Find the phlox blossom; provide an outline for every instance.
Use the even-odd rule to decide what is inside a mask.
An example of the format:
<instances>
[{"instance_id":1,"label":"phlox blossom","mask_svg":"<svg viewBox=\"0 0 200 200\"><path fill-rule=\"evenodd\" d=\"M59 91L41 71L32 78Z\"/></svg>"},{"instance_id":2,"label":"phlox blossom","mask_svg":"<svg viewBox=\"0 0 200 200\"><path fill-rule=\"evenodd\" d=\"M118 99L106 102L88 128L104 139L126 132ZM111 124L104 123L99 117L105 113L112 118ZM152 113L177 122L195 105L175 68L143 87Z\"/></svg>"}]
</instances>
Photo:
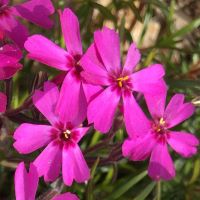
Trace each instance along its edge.
<instances>
[{"instance_id":1,"label":"phlox blossom","mask_svg":"<svg viewBox=\"0 0 200 200\"><path fill-rule=\"evenodd\" d=\"M17 167L16 171L15 172L15 178L14 176L15 182L15 190L16 200L33 200L37 199L35 198L39 180L39 177L37 171L37 169L31 162L29 172L27 172L25 166L23 162L21 162ZM69 192L59 195L57 195L50 200L79 200L79 198L75 195Z\"/></svg>"},{"instance_id":2,"label":"phlox blossom","mask_svg":"<svg viewBox=\"0 0 200 200\"><path fill-rule=\"evenodd\" d=\"M59 95L59 91L56 85L47 81L44 85L44 91L36 90L36 91L33 97L33 102L36 108L44 115L51 125L38 125L26 123L22 124L15 130L14 135L14 139L16 140L13 145L18 152L22 154L27 154L45 146L47 146L34 161L33 164L36 166L39 176L44 176L44 181L54 181L59 175L62 166L62 173L63 179L65 184L70 186L74 180L80 183L88 180L90 176L90 172L86 162L79 146L78 147L78 143L81 139L86 133L90 127L82 127L81 124L80 118L77 118L72 121L65 122L60 119L59 115L55 114L55 108L58 101ZM66 115L73 115L73 112L69 113Z\"/></svg>"},{"instance_id":3,"label":"phlox blossom","mask_svg":"<svg viewBox=\"0 0 200 200\"><path fill-rule=\"evenodd\" d=\"M87 115L89 123L94 123L94 128L104 133L108 132L111 127L116 110L122 96L122 101L126 101L126 94L132 94L133 91L140 92L144 94L151 94L158 93L166 87L162 79L165 73L162 65L158 64L154 64L141 70L137 72L133 72L141 57L139 52L134 43L132 43L128 51L126 60L123 69L121 65L120 52L120 42L119 35L113 30L105 27L101 30L95 31L94 36L94 42L87 51L84 55L80 62L84 70L82 73L82 75L85 79L88 82L102 87L102 91L98 93L94 99L89 103L88 108ZM137 115L136 110L132 111ZM130 109L125 106L124 109Z\"/></svg>"},{"instance_id":4,"label":"phlox blossom","mask_svg":"<svg viewBox=\"0 0 200 200\"><path fill-rule=\"evenodd\" d=\"M20 23L17 19L17 17L21 17L42 27L47 29L51 28L53 24L51 20L49 19L49 15L53 14L54 12L54 8L51 2L51 0L29 0L21 4L19 4L15 6L9 6L9 0L0 0L0 34L3 38L3 36L7 36L11 39L18 45L22 48L23 48L24 43L28 36L28 31L26 27Z\"/></svg>"},{"instance_id":5,"label":"phlox blossom","mask_svg":"<svg viewBox=\"0 0 200 200\"><path fill-rule=\"evenodd\" d=\"M126 125L129 137L129 138L125 140L122 147L123 155L131 160L136 161L144 160L150 157L150 163L148 169L148 173L151 178L155 180L163 179L168 180L172 179L175 175L175 171L172 159L168 151L168 143L172 149L179 154L184 157L189 157L196 154L199 141L193 134L188 133L184 131L175 131L170 129L172 128L188 118L193 114L194 110L194 106L190 103L184 103L184 94L175 94L171 99L165 109L165 105L166 95L163 91L159 98L153 96L148 98L147 103L148 108L150 112L152 118L148 119L142 111L138 107L137 116L134 115L134 111L136 103L132 96L128 96L126 103L129 108L125 113L128 117L129 124L128 122Z\"/></svg>"},{"instance_id":6,"label":"phlox blossom","mask_svg":"<svg viewBox=\"0 0 200 200\"><path fill-rule=\"evenodd\" d=\"M41 35L34 35L28 38L28 39L25 43L25 49L29 52L28 57L34 60L36 60L47 65L62 71L62 73L65 73L63 82L61 88L60 96L56 107L56 111L64 121L70 121L78 117L83 120L86 116L87 105L87 101L92 95L98 91L98 87L95 87L84 82L83 81L80 75L82 68L79 62L83 54L81 41L80 34L78 18L76 16L71 10L67 8L63 12L59 11L62 30L64 37L67 49L67 51L61 48L57 45L45 37ZM72 111L74 115L67 115L67 113L71 113Z\"/></svg>"},{"instance_id":7,"label":"phlox blossom","mask_svg":"<svg viewBox=\"0 0 200 200\"><path fill-rule=\"evenodd\" d=\"M22 57L22 53L21 50L15 45L7 44L1 47L0 48L0 80L8 79L12 77L16 72L22 68L22 64L19 63L19 62Z\"/></svg>"}]
</instances>

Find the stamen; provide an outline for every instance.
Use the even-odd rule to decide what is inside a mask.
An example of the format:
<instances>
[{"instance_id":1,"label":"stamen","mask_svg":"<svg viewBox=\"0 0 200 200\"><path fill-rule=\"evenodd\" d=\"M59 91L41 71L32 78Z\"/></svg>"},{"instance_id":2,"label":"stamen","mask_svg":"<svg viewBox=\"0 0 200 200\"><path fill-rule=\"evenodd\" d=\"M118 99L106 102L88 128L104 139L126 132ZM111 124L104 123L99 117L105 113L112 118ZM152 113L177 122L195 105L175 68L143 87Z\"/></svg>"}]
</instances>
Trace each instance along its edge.
<instances>
[{"instance_id":1,"label":"stamen","mask_svg":"<svg viewBox=\"0 0 200 200\"><path fill-rule=\"evenodd\" d=\"M160 120L153 124L152 127L155 132L160 134L164 134L165 133L167 129L165 120L162 118L160 118Z\"/></svg>"},{"instance_id":2,"label":"stamen","mask_svg":"<svg viewBox=\"0 0 200 200\"><path fill-rule=\"evenodd\" d=\"M67 129L67 130L63 132L65 138L68 139L70 138L71 131Z\"/></svg>"},{"instance_id":3,"label":"stamen","mask_svg":"<svg viewBox=\"0 0 200 200\"><path fill-rule=\"evenodd\" d=\"M166 123L163 118L160 118L160 122L159 120L160 125L165 125Z\"/></svg>"},{"instance_id":4,"label":"stamen","mask_svg":"<svg viewBox=\"0 0 200 200\"><path fill-rule=\"evenodd\" d=\"M123 77L117 78L118 86L121 87L123 86L123 81L125 81L129 79L129 76L127 76Z\"/></svg>"}]
</instances>

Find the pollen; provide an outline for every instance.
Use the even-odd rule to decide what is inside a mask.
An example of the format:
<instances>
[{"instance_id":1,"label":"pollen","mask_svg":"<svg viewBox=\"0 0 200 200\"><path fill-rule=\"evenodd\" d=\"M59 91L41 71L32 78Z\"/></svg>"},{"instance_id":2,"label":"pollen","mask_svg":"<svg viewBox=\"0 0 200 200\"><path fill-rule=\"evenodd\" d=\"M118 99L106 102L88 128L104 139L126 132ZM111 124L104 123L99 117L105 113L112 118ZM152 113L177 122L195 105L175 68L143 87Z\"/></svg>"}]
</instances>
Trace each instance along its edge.
<instances>
[{"instance_id":1,"label":"pollen","mask_svg":"<svg viewBox=\"0 0 200 200\"><path fill-rule=\"evenodd\" d=\"M167 129L165 120L162 118L160 118L159 122L158 120L156 124L155 122L152 127L154 131L160 134L164 134L165 133Z\"/></svg>"},{"instance_id":2,"label":"pollen","mask_svg":"<svg viewBox=\"0 0 200 200\"><path fill-rule=\"evenodd\" d=\"M119 87L122 87L123 86L123 82L128 80L129 78L129 76L127 76L123 77L117 78L117 83Z\"/></svg>"},{"instance_id":3,"label":"pollen","mask_svg":"<svg viewBox=\"0 0 200 200\"><path fill-rule=\"evenodd\" d=\"M166 124L166 123L163 118L160 118L159 124L162 126Z\"/></svg>"},{"instance_id":4,"label":"pollen","mask_svg":"<svg viewBox=\"0 0 200 200\"><path fill-rule=\"evenodd\" d=\"M65 139L69 139L71 134L71 131L67 129L67 130L63 132L63 134L65 138Z\"/></svg>"}]
</instances>

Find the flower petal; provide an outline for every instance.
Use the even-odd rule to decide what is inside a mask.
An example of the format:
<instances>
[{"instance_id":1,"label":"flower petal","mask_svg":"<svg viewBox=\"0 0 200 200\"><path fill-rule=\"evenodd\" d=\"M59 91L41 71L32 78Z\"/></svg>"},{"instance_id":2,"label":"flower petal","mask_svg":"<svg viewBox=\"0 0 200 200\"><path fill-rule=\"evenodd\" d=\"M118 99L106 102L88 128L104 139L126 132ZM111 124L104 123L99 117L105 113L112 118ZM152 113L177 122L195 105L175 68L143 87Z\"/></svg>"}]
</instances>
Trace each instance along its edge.
<instances>
[{"instance_id":1,"label":"flower petal","mask_svg":"<svg viewBox=\"0 0 200 200\"><path fill-rule=\"evenodd\" d=\"M49 29L52 27L53 24L54 23L50 20L49 15L53 14L55 10L51 0L30 0L26 2L15 6L15 7L12 8L13 13L18 16L22 17L30 21L31 22L36 24L44 28Z\"/></svg>"},{"instance_id":2,"label":"flower petal","mask_svg":"<svg viewBox=\"0 0 200 200\"><path fill-rule=\"evenodd\" d=\"M61 122L70 122L75 126L80 124L85 119L86 115L87 103L82 86L80 78L77 75L75 70L70 70L72 71L69 71L62 85L59 98L56 109L57 114L58 113Z\"/></svg>"},{"instance_id":3,"label":"flower petal","mask_svg":"<svg viewBox=\"0 0 200 200\"><path fill-rule=\"evenodd\" d=\"M103 133L104 133L108 132L112 125L112 124L114 117L120 98L121 95L118 90L113 88L114 87L108 87L103 91L95 98L90 102L88 106L88 110L87 114L89 123L94 123L94 128Z\"/></svg>"},{"instance_id":4,"label":"flower petal","mask_svg":"<svg viewBox=\"0 0 200 200\"><path fill-rule=\"evenodd\" d=\"M48 181L54 181L59 175L61 169L62 157L62 145L60 144L56 141L52 141L42 152L39 156L35 159L34 164L37 168L37 169L39 176L44 176L44 180L47 182Z\"/></svg>"},{"instance_id":5,"label":"flower petal","mask_svg":"<svg viewBox=\"0 0 200 200\"><path fill-rule=\"evenodd\" d=\"M79 128L75 128L71 130L73 132L72 139L75 143L78 143L87 132L88 131L90 127L83 127ZM73 136L74 134L74 138Z\"/></svg>"},{"instance_id":6,"label":"flower petal","mask_svg":"<svg viewBox=\"0 0 200 200\"><path fill-rule=\"evenodd\" d=\"M154 148L151 155L150 162L148 169L148 173L151 178L155 180L159 180L161 179L165 180L169 180L173 178L175 175L175 171L174 167L173 162L168 152L167 145L164 143L157 143L157 144Z\"/></svg>"},{"instance_id":7,"label":"flower petal","mask_svg":"<svg viewBox=\"0 0 200 200\"><path fill-rule=\"evenodd\" d=\"M28 57L32 59L52 67L60 70L65 71L69 70L73 65L73 59L65 50L61 48L57 45L45 37L41 35L34 35L30 37L29 37L25 43L24 45L25 49L29 52Z\"/></svg>"},{"instance_id":8,"label":"flower petal","mask_svg":"<svg viewBox=\"0 0 200 200\"><path fill-rule=\"evenodd\" d=\"M195 110L195 108L192 103L184 103L184 95L180 94L175 94L171 99L165 111L164 116L165 119L167 123L169 128L173 127L178 124L189 118L194 112Z\"/></svg>"},{"instance_id":9,"label":"flower petal","mask_svg":"<svg viewBox=\"0 0 200 200\"><path fill-rule=\"evenodd\" d=\"M30 164L30 169L28 174L25 167L25 166L23 162L21 162L17 167L16 172L15 170L15 175L14 180L15 178L15 192L16 200L27 200L27 199L31 200L35 200L35 197L39 180L36 167L32 164Z\"/></svg>"},{"instance_id":10,"label":"flower petal","mask_svg":"<svg viewBox=\"0 0 200 200\"><path fill-rule=\"evenodd\" d=\"M123 156L127 157L132 160L134 161L138 161L147 159L150 155L155 144L155 140L152 138L151 134L145 133L147 134L143 137L140 137L132 139L126 139L124 143L123 144L122 148Z\"/></svg>"},{"instance_id":11,"label":"flower petal","mask_svg":"<svg viewBox=\"0 0 200 200\"><path fill-rule=\"evenodd\" d=\"M134 73L130 76L133 87L133 90L144 93L157 93L158 87L156 84L164 75L165 73L163 66L159 64L154 64L150 66L139 71ZM156 85L153 85L154 84Z\"/></svg>"},{"instance_id":12,"label":"flower petal","mask_svg":"<svg viewBox=\"0 0 200 200\"><path fill-rule=\"evenodd\" d=\"M9 0L0 0L0 3L3 5L7 5L9 2Z\"/></svg>"},{"instance_id":13,"label":"flower petal","mask_svg":"<svg viewBox=\"0 0 200 200\"><path fill-rule=\"evenodd\" d=\"M14 45L9 44L2 46L0 49L0 80L11 78L16 72L22 68L22 66L19 62L18 64L19 61L22 57L22 53L20 49L16 46Z\"/></svg>"},{"instance_id":14,"label":"flower petal","mask_svg":"<svg viewBox=\"0 0 200 200\"><path fill-rule=\"evenodd\" d=\"M182 94L175 94L171 99L166 108L165 113L166 116L171 115L175 115L175 114L179 108L183 105L184 101L184 95Z\"/></svg>"},{"instance_id":15,"label":"flower petal","mask_svg":"<svg viewBox=\"0 0 200 200\"><path fill-rule=\"evenodd\" d=\"M80 62L80 63L84 70L81 74L88 83L90 83L100 85L110 85L109 76L101 61L100 56L99 56L94 44L92 44L88 49L81 59Z\"/></svg>"},{"instance_id":16,"label":"flower petal","mask_svg":"<svg viewBox=\"0 0 200 200\"><path fill-rule=\"evenodd\" d=\"M25 47L24 46L24 43L26 40L29 34L27 28L18 22L13 16L9 14L8 16L1 17L0 24L0 29L4 31L7 36L11 39L21 48Z\"/></svg>"},{"instance_id":17,"label":"flower petal","mask_svg":"<svg viewBox=\"0 0 200 200\"><path fill-rule=\"evenodd\" d=\"M59 96L59 91L57 87L54 83L49 82L45 82L44 85L44 91L36 90L33 96L33 102L35 106L48 120L52 125L54 125L58 122L58 118L55 113L55 110L56 106Z\"/></svg>"},{"instance_id":18,"label":"flower petal","mask_svg":"<svg viewBox=\"0 0 200 200\"><path fill-rule=\"evenodd\" d=\"M83 82L82 83L82 84L85 96L87 100L87 104L88 103L92 100L101 92L102 92L103 88L100 86L87 83Z\"/></svg>"},{"instance_id":19,"label":"flower petal","mask_svg":"<svg viewBox=\"0 0 200 200\"><path fill-rule=\"evenodd\" d=\"M1 60L1 65L3 65L2 62L5 63L6 63L7 59L10 59L10 62L14 63L19 62L19 60L23 57L22 52L16 45L11 44L7 44L3 46L2 46L0 50Z\"/></svg>"},{"instance_id":20,"label":"flower petal","mask_svg":"<svg viewBox=\"0 0 200 200\"><path fill-rule=\"evenodd\" d=\"M53 200L79 200L79 199L76 195L69 192L62 194L56 196L51 199Z\"/></svg>"},{"instance_id":21,"label":"flower petal","mask_svg":"<svg viewBox=\"0 0 200 200\"><path fill-rule=\"evenodd\" d=\"M150 122L143 112L133 96L132 92L131 94L123 94L123 99L124 115L124 119L127 132L129 136L129 137L134 138L138 136L142 136L147 134L149 132L150 128L151 127Z\"/></svg>"},{"instance_id":22,"label":"flower petal","mask_svg":"<svg viewBox=\"0 0 200 200\"><path fill-rule=\"evenodd\" d=\"M105 28L104 26L102 30L95 31L94 36L94 38L95 44L103 62L108 72L114 72L112 71L119 72L120 70L120 42L119 35L113 30L106 27Z\"/></svg>"},{"instance_id":23,"label":"flower petal","mask_svg":"<svg viewBox=\"0 0 200 200\"><path fill-rule=\"evenodd\" d=\"M123 70L124 72L128 71L126 72L132 73L132 72L140 60L141 56L141 55L138 49L137 48L135 43L132 43L128 50L128 51L125 64Z\"/></svg>"},{"instance_id":24,"label":"flower petal","mask_svg":"<svg viewBox=\"0 0 200 200\"><path fill-rule=\"evenodd\" d=\"M68 8L64 9L63 14L62 11L59 11L60 16L60 20L63 34L64 34L64 37L68 52L74 56L81 55L82 55L82 47L80 33L79 23L78 19L74 13Z\"/></svg>"},{"instance_id":25,"label":"flower petal","mask_svg":"<svg viewBox=\"0 0 200 200\"><path fill-rule=\"evenodd\" d=\"M0 103L1 101L0 106L0 113L2 113L6 111L7 101L7 97L4 93L0 92Z\"/></svg>"},{"instance_id":26,"label":"flower petal","mask_svg":"<svg viewBox=\"0 0 200 200\"><path fill-rule=\"evenodd\" d=\"M14 144L13 145L14 147L19 153L24 154L30 153L44 146L50 142L52 138L52 127L47 125L37 125L24 123L17 128L14 133L14 139L16 140Z\"/></svg>"},{"instance_id":27,"label":"flower petal","mask_svg":"<svg viewBox=\"0 0 200 200\"><path fill-rule=\"evenodd\" d=\"M190 157L197 153L197 147L195 147L199 145L199 140L193 135L189 133L181 132L170 131L170 135L167 141L174 150L178 153L184 157Z\"/></svg>"},{"instance_id":28,"label":"flower petal","mask_svg":"<svg viewBox=\"0 0 200 200\"><path fill-rule=\"evenodd\" d=\"M165 108L166 97L167 93L167 87L165 82L161 79L161 80L156 83L157 84L152 85L152 87L155 87L156 91L157 92L153 92L149 93L148 92L144 93L144 97L150 113L153 119L163 117Z\"/></svg>"},{"instance_id":29,"label":"flower petal","mask_svg":"<svg viewBox=\"0 0 200 200\"><path fill-rule=\"evenodd\" d=\"M73 145L75 146L65 146L63 149L63 154L62 161L63 159L62 171L64 183L70 187L73 181L74 180L79 183L81 183L89 179L90 177L90 171L85 160L81 151L78 145Z\"/></svg>"}]
</instances>

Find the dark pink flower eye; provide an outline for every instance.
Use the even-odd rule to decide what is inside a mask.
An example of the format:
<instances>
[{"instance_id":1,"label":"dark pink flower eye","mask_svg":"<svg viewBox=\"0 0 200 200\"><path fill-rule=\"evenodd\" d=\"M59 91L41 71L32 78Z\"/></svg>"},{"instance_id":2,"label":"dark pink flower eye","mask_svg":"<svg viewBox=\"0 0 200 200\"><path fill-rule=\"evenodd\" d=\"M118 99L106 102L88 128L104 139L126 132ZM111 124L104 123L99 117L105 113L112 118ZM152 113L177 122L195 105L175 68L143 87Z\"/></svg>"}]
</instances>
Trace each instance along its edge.
<instances>
[{"instance_id":1,"label":"dark pink flower eye","mask_svg":"<svg viewBox=\"0 0 200 200\"><path fill-rule=\"evenodd\" d=\"M167 127L166 121L162 118L159 118L161 119L157 122L153 123L152 128L156 133L161 134L162 134L162 135L166 133Z\"/></svg>"}]
</instances>

